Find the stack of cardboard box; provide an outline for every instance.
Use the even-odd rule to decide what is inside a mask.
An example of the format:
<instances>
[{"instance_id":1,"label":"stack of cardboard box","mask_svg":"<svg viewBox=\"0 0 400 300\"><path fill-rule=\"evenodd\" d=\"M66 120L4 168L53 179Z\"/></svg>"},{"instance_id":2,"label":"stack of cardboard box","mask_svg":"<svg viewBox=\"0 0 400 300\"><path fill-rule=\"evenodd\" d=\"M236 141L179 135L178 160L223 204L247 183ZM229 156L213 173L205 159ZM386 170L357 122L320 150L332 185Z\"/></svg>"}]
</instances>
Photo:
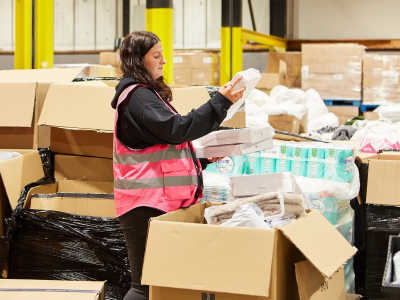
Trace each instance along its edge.
<instances>
[{"instance_id":1,"label":"stack of cardboard box","mask_svg":"<svg viewBox=\"0 0 400 300\"><path fill-rule=\"evenodd\" d=\"M340 100L361 100L362 60L365 51L363 46L355 44L302 44L302 72L301 77L303 89L313 88L317 90L323 99Z\"/></svg>"},{"instance_id":2,"label":"stack of cardboard box","mask_svg":"<svg viewBox=\"0 0 400 300\"><path fill-rule=\"evenodd\" d=\"M280 61L284 61L287 67L287 72L286 77L284 82L287 87L292 88L301 88L301 52L281 52L283 53L271 51L268 55L267 73L280 73Z\"/></svg>"},{"instance_id":3,"label":"stack of cardboard box","mask_svg":"<svg viewBox=\"0 0 400 300\"><path fill-rule=\"evenodd\" d=\"M365 54L363 62L363 104L370 104L381 103L387 101L400 103L400 83L399 79L400 71L400 55L389 55Z\"/></svg>"},{"instance_id":4,"label":"stack of cardboard box","mask_svg":"<svg viewBox=\"0 0 400 300\"><path fill-rule=\"evenodd\" d=\"M219 52L212 51L192 50L175 50L173 58L174 68L174 78L175 84L189 85L210 85L214 86L219 85L219 71L220 67L219 62Z\"/></svg>"}]
</instances>

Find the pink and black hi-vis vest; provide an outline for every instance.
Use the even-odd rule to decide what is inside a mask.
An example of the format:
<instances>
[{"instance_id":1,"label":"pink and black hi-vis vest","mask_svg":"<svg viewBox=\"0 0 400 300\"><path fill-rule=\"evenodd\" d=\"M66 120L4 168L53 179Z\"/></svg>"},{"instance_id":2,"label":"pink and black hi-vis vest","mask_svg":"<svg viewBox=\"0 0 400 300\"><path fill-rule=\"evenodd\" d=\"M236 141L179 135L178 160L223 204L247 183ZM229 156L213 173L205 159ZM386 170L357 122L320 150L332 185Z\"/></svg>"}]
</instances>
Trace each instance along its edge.
<instances>
[{"instance_id":1,"label":"pink and black hi-vis vest","mask_svg":"<svg viewBox=\"0 0 400 300\"><path fill-rule=\"evenodd\" d=\"M117 216L120 216L129 211L137 207L144 206L156 208L163 211L168 212L176 210L182 207L186 207L196 203L202 192L202 185L198 190L199 178L201 181L201 163L193 157L194 150L192 145L189 141L178 145L159 144L142 149L131 149L121 143L117 137L117 133L118 107L136 87L143 86L138 84L127 87L119 96L117 106L115 110L114 133L113 137L114 145L113 163L114 181L114 196ZM160 99L172 112L176 114L171 107L163 101L161 97L157 94Z\"/></svg>"}]
</instances>

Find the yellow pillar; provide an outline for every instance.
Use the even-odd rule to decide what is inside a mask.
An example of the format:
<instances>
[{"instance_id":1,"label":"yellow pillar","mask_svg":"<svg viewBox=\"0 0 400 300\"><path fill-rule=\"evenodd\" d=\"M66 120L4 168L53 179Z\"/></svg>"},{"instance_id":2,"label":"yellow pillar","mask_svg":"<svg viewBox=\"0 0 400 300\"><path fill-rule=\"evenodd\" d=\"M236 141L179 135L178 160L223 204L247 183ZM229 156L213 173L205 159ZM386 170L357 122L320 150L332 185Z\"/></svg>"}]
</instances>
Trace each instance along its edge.
<instances>
[{"instance_id":1,"label":"yellow pillar","mask_svg":"<svg viewBox=\"0 0 400 300\"><path fill-rule=\"evenodd\" d=\"M232 27L232 52L231 49L231 36L230 27L221 27L221 47L220 70L220 85L222 85L229 81L237 72L242 71L243 65L243 54L241 38L242 34L242 27ZM232 72L231 69L231 58L232 60Z\"/></svg>"},{"instance_id":2,"label":"yellow pillar","mask_svg":"<svg viewBox=\"0 0 400 300\"><path fill-rule=\"evenodd\" d=\"M54 5L53 0L35 0L35 18L34 22L35 26L35 41L34 45L35 61L34 65L36 69L45 68L52 68L54 61L54 44L53 23Z\"/></svg>"},{"instance_id":3,"label":"yellow pillar","mask_svg":"<svg viewBox=\"0 0 400 300\"><path fill-rule=\"evenodd\" d=\"M147 0L146 5L146 30L152 32L157 35L160 39L162 44L164 56L166 61L163 72L163 75L165 82L170 84L174 82L173 65L173 15L172 0L160 0L156 1L152 0Z\"/></svg>"},{"instance_id":4,"label":"yellow pillar","mask_svg":"<svg viewBox=\"0 0 400 300\"><path fill-rule=\"evenodd\" d=\"M229 81L237 72L242 71L243 60L242 39L242 0L222 0L221 37L221 47L220 70L220 85L222 85Z\"/></svg>"},{"instance_id":5,"label":"yellow pillar","mask_svg":"<svg viewBox=\"0 0 400 300\"><path fill-rule=\"evenodd\" d=\"M32 69L32 0L15 0L15 40L14 63L14 69Z\"/></svg>"}]
</instances>

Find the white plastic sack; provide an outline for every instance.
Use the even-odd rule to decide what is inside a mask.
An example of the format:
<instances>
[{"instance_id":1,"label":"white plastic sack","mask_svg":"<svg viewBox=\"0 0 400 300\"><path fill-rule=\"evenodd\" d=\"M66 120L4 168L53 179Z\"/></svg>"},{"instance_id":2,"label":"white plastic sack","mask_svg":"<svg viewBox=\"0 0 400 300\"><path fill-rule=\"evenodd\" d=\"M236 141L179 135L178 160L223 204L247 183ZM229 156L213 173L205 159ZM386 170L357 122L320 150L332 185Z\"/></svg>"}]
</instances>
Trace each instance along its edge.
<instances>
[{"instance_id":1,"label":"white plastic sack","mask_svg":"<svg viewBox=\"0 0 400 300\"><path fill-rule=\"evenodd\" d=\"M306 103L308 114L308 119L311 120L316 119L325 114L329 112L325 104L319 94L315 89L308 89L305 93Z\"/></svg>"},{"instance_id":2,"label":"white plastic sack","mask_svg":"<svg viewBox=\"0 0 400 300\"><path fill-rule=\"evenodd\" d=\"M263 211L259 208L257 204L253 203L247 203L240 206L235 212L232 216L232 218L225 222L220 224L221 226L232 227L246 227L261 228L270 229L269 225L264 221L264 215Z\"/></svg>"},{"instance_id":3,"label":"white plastic sack","mask_svg":"<svg viewBox=\"0 0 400 300\"><path fill-rule=\"evenodd\" d=\"M392 122L399 122L400 120L400 104L393 104L391 105L382 105L375 109L375 112L377 112L380 120L384 120Z\"/></svg>"},{"instance_id":4,"label":"white plastic sack","mask_svg":"<svg viewBox=\"0 0 400 300\"><path fill-rule=\"evenodd\" d=\"M319 116L311 118L309 116L307 128L308 132L315 131L327 126L334 127L338 127L339 125L339 121L336 115L332 113L326 113Z\"/></svg>"}]
</instances>

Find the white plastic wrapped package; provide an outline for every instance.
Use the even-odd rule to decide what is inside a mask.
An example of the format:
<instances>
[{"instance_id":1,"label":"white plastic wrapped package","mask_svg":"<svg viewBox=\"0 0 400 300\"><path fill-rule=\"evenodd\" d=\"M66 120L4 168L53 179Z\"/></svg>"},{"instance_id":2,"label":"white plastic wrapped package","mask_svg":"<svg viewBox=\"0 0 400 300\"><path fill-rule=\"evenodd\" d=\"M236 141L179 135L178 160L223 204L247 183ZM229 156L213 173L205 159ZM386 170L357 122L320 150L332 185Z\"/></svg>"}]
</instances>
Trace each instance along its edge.
<instances>
[{"instance_id":1,"label":"white plastic wrapped package","mask_svg":"<svg viewBox=\"0 0 400 300\"><path fill-rule=\"evenodd\" d=\"M20 153L14 152L0 151L0 162L3 161L4 161L17 157L21 155Z\"/></svg>"},{"instance_id":2,"label":"white plastic wrapped package","mask_svg":"<svg viewBox=\"0 0 400 300\"><path fill-rule=\"evenodd\" d=\"M248 227L259 228L270 229L269 225L264 221L264 216L263 211L259 208L257 204L253 203L247 203L242 205L236 210L231 219L219 225L221 226L230 227Z\"/></svg>"},{"instance_id":3,"label":"white plastic wrapped package","mask_svg":"<svg viewBox=\"0 0 400 300\"><path fill-rule=\"evenodd\" d=\"M251 92L255 87L261 78L261 74L257 69L251 68L246 70L236 73L232 80L229 82L233 82L237 77L241 76L242 80L235 86L234 91L241 89L241 88L246 87L243 97L233 104L229 109L226 117L224 121L231 119L236 112L240 110L243 106L246 99Z\"/></svg>"},{"instance_id":4,"label":"white plastic wrapped package","mask_svg":"<svg viewBox=\"0 0 400 300\"><path fill-rule=\"evenodd\" d=\"M313 119L310 118L307 125L307 129L309 132L316 131L324 127L338 127L339 125L339 121L336 115L332 113L326 113L322 115L317 117L311 118Z\"/></svg>"},{"instance_id":5,"label":"white plastic wrapped package","mask_svg":"<svg viewBox=\"0 0 400 300\"><path fill-rule=\"evenodd\" d=\"M210 172L204 169L203 174L203 185L204 183L203 197L198 201L203 202L228 202L232 199L231 192L231 188L229 176L225 174Z\"/></svg>"},{"instance_id":6,"label":"white plastic wrapped package","mask_svg":"<svg viewBox=\"0 0 400 300\"><path fill-rule=\"evenodd\" d=\"M399 122L400 120L400 104L393 104L391 105L382 105L377 108L378 109L373 110L378 113L379 117L380 120L384 120L392 122Z\"/></svg>"}]
</instances>

